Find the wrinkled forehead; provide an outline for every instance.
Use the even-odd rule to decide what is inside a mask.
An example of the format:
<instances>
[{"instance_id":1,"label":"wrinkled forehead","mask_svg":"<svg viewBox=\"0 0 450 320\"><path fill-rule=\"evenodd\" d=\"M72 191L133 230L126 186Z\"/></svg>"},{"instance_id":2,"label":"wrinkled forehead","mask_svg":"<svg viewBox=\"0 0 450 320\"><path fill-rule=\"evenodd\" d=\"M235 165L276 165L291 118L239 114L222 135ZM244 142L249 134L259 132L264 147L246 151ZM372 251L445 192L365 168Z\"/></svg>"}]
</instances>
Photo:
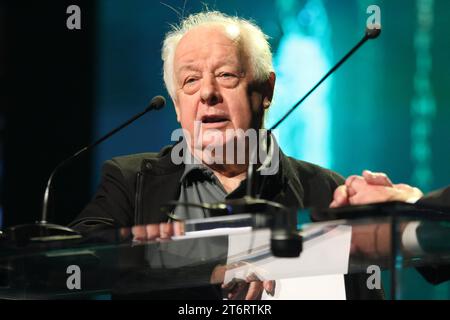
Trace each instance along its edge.
<instances>
[{"instance_id":1,"label":"wrinkled forehead","mask_svg":"<svg viewBox=\"0 0 450 320\"><path fill-rule=\"evenodd\" d=\"M195 53L208 55L210 49L213 45L217 45L227 47L231 50L236 50L240 54L241 46L241 33L239 29L236 25L209 25L205 26L199 26L189 31L182 37L177 46L175 52L175 63L180 59L191 53Z\"/></svg>"}]
</instances>

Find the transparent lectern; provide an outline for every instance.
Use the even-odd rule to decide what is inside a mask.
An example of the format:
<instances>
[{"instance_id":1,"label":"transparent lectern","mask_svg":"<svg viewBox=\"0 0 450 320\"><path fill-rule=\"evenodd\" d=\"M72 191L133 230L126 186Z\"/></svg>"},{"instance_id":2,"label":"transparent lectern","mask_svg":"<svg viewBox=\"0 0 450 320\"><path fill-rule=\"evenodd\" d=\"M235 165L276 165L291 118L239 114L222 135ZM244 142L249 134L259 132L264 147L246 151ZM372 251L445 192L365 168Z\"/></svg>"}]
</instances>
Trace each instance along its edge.
<instances>
[{"instance_id":1,"label":"transparent lectern","mask_svg":"<svg viewBox=\"0 0 450 320\"><path fill-rule=\"evenodd\" d=\"M275 293L271 295L262 295L262 299L346 298L345 291L331 297L320 293L336 290L343 275L358 273L366 277L367 290L375 289L381 285L388 299L402 299L408 296L408 281L415 281L403 276L412 270L417 270L416 274L432 286L450 280L450 213L419 209L411 205L396 203L334 209L325 211L301 210L297 213L297 228L302 240L302 251L298 257L274 257L271 246L272 228L264 214L243 214L185 221L185 234L173 237L169 240L136 240L133 228L110 229L101 228L77 238L61 241L52 239L31 245L12 243L4 237L0 242L0 299L97 299L101 297L116 298L180 299L221 299L225 297L219 286L223 283L256 280L275 280ZM449 299L449 291L441 290L441 298ZM305 291L306 283L313 286L317 292Z\"/></svg>"}]
</instances>

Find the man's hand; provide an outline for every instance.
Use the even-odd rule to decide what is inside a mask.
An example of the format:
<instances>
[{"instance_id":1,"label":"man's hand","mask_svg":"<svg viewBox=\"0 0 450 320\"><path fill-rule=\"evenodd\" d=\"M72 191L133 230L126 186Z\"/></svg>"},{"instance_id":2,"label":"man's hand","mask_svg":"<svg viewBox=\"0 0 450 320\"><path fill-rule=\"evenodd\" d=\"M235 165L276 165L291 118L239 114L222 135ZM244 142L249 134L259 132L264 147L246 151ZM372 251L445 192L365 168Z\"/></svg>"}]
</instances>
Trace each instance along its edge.
<instances>
[{"instance_id":1,"label":"man's hand","mask_svg":"<svg viewBox=\"0 0 450 320\"><path fill-rule=\"evenodd\" d=\"M227 298L230 300L260 300L264 289L269 294L273 295L275 288L275 281L262 281L257 278L256 275L251 275L245 280L231 282L226 285L222 285L222 289L227 291ZM153 241L168 240L174 236L180 236L185 234L184 222L175 222L173 223L169 223L153 224L134 226L131 229L134 241ZM214 284L223 282L226 270L230 267L224 266L217 266L214 270L211 276L211 283Z\"/></svg>"},{"instance_id":2,"label":"man's hand","mask_svg":"<svg viewBox=\"0 0 450 320\"><path fill-rule=\"evenodd\" d=\"M268 294L273 296L275 291L275 281L269 280L262 281L255 273L251 273L245 280L241 279L234 279L226 284L222 284L222 288L228 300L260 300L264 289ZM247 264L246 262L242 261L237 263L229 265L218 265L213 271L211 277L211 284L219 283L223 283L225 278L225 274L227 270L233 269L241 266Z\"/></svg>"},{"instance_id":3,"label":"man's hand","mask_svg":"<svg viewBox=\"0 0 450 320\"><path fill-rule=\"evenodd\" d=\"M250 276L244 281L233 281L225 285L222 285L222 289L228 291L227 298L230 300L261 300L262 295L264 289L268 294L273 295L275 288L275 281L271 280L262 281L255 277Z\"/></svg>"},{"instance_id":4,"label":"man's hand","mask_svg":"<svg viewBox=\"0 0 450 320\"><path fill-rule=\"evenodd\" d=\"M167 240L174 236L179 236L184 235L184 222L175 222L173 223L167 223L153 224L133 226L131 229L134 241L144 241L163 240Z\"/></svg>"},{"instance_id":5,"label":"man's hand","mask_svg":"<svg viewBox=\"0 0 450 320\"><path fill-rule=\"evenodd\" d=\"M382 173L373 173L365 169L362 176L353 175L346 179L345 184L337 188L334 193L334 198L330 206L332 208L340 207L350 205L359 205L392 201L415 202L424 195L418 188L412 187L406 184L393 184L386 174Z\"/></svg>"}]
</instances>

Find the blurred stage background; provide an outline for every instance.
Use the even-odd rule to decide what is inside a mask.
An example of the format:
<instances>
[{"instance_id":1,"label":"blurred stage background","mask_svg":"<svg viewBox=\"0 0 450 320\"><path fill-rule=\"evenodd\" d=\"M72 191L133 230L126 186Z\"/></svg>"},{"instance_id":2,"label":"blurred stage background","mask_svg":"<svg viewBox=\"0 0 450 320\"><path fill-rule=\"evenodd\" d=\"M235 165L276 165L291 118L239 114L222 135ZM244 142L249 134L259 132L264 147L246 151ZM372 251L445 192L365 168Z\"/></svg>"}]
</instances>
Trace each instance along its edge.
<instances>
[{"instance_id":1,"label":"blurred stage background","mask_svg":"<svg viewBox=\"0 0 450 320\"><path fill-rule=\"evenodd\" d=\"M274 122L316 82L339 59L362 37L368 15L365 9L375 3L381 8L382 34L380 38L365 45L312 96L278 131L280 146L290 155L328 167L344 175L359 174L366 168L387 172L393 181L414 184L426 191L450 184L450 32L448 28L450 2L446 0L340 0L262 0L257 3L237 0L193 1L176 0L152 1L137 0L33 1L0 1L0 177L1 185L0 222L4 227L36 220L40 215L42 195L48 175L58 162L146 107L151 97L161 94L169 98L163 86L160 53L163 36L179 18L207 7L254 20L270 37L277 77L275 100L267 120L268 125ZM149 114L61 172L56 181L56 201L51 222L68 223L89 200L97 186L102 162L114 156L157 150L170 143L170 133L178 127L172 102L164 110ZM415 276L410 285L411 298L426 297L436 299L450 291L449 283L434 288ZM81 9L81 30L67 30L66 25L66 7L76 3Z\"/></svg>"}]
</instances>

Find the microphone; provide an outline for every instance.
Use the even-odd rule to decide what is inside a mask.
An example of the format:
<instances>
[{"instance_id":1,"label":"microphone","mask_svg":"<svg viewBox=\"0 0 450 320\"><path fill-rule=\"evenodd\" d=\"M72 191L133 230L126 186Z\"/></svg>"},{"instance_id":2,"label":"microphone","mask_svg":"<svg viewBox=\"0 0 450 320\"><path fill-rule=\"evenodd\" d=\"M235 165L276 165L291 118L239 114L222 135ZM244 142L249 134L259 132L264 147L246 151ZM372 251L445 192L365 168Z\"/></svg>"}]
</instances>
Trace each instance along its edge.
<instances>
[{"instance_id":1,"label":"microphone","mask_svg":"<svg viewBox=\"0 0 450 320\"><path fill-rule=\"evenodd\" d=\"M381 33L381 25L374 25L374 28L371 29L367 28L365 34L361 40L340 60L309 90L292 108L279 120L269 129L269 132L275 129L305 100L332 74L345 62L366 42L371 39L376 39Z\"/></svg>"},{"instance_id":2,"label":"microphone","mask_svg":"<svg viewBox=\"0 0 450 320\"><path fill-rule=\"evenodd\" d=\"M57 165L51 174L48 180L44 195L43 205L43 209L40 223L45 224L47 219L48 213L48 207L49 197L50 191L54 176L58 172L60 168L64 167L82 154L95 147L136 120L138 119L148 112L152 110L159 110L164 107L166 102L164 97L160 96L155 96L150 102L148 107L143 111L135 115L131 118L118 127L114 129L97 140L89 145L83 148L74 154L70 157L64 160Z\"/></svg>"},{"instance_id":3,"label":"microphone","mask_svg":"<svg viewBox=\"0 0 450 320\"><path fill-rule=\"evenodd\" d=\"M375 24L371 26L373 27L371 28L366 28L366 36L370 39L374 39L378 37L381 33L381 25L379 24Z\"/></svg>"},{"instance_id":4,"label":"microphone","mask_svg":"<svg viewBox=\"0 0 450 320\"><path fill-rule=\"evenodd\" d=\"M47 221L50 195L55 175L63 168L83 154L92 149L112 136L138 119L150 111L155 110L159 110L165 106L166 102L165 98L161 96L155 96L150 102L147 108L135 115L125 122L116 128L112 130L94 142L78 151L58 164L49 176L44 194L41 218L36 224L28 224L11 227L3 236L20 245L25 245L31 242L40 242L54 240L61 240L76 239L82 237L79 233L67 227L49 223Z\"/></svg>"},{"instance_id":5,"label":"microphone","mask_svg":"<svg viewBox=\"0 0 450 320\"><path fill-rule=\"evenodd\" d=\"M302 248L302 237L296 232L297 217L295 212L285 212L275 214L271 228L271 249L274 256L285 257L294 257L300 255ZM296 103L268 130L268 136L271 136L271 131L277 128L280 124L284 122L288 116L306 100L318 87L359 49L367 40L376 39L381 33L381 25L375 23L371 28L367 28L365 34L361 40L340 60ZM247 174L247 192L246 199L251 199L255 193L254 189L255 187L254 175L255 169L253 165L249 163Z\"/></svg>"}]
</instances>

